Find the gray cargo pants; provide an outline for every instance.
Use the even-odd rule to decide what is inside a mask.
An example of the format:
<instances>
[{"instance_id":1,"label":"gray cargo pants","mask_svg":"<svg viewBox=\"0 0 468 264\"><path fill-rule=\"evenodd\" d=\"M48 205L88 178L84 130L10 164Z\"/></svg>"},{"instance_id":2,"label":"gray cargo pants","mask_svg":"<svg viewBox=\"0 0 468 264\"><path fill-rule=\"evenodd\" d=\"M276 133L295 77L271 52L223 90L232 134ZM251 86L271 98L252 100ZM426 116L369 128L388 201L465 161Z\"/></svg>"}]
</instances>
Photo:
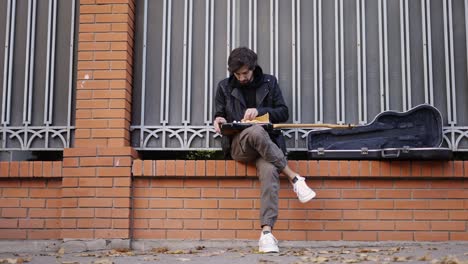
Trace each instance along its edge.
<instances>
[{"instance_id":1,"label":"gray cargo pants","mask_svg":"<svg viewBox=\"0 0 468 264\"><path fill-rule=\"evenodd\" d=\"M245 162L255 161L261 184L261 196L260 219L262 226L267 225L273 227L277 219L278 213L278 195L280 183L279 182L279 173L287 164L287 159L282 151L270 138L267 132L260 125L253 125L234 136L231 145L231 155L234 160Z\"/></svg>"}]
</instances>

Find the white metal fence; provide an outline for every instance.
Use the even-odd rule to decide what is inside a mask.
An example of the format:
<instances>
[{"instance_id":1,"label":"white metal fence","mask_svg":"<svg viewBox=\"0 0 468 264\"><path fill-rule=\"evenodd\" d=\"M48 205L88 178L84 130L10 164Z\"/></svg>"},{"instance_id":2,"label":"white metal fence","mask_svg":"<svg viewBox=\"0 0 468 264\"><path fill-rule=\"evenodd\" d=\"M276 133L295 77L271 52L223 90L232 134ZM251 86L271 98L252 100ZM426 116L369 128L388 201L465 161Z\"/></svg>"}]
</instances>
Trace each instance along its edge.
<instances>
[{"instance_id":1,"label":"white metal fence","mask_svg":"<svg viewBox=\"0 0 468 264\"><path fill-rule=\"evenodd\" d=\"M378 113L388 110L406 111L421 103L433 104L442 112L444 119L444 144L456 151L468 151L468 101L467 76L468 0L137 0L134 97L133 106L133 146L142 150L162 150L219 149L219 138L212 129L213 97L217 82L227 76L226 62L229 51L238 46L247 46L257 51L263 71L277 75L291 114L289 123L370 123ZM285 130L289 147L296 150L305 150L306 129Z\"/></svg>"},{"instance_id":2,"label":"white metal fence","mask_svg":"<svg viewBox=\"0 0 468 264\"><path fill-rule=\"evenodd\" d=\"M75 0L50 0L46 1L30 0L0 0L0 43L4 43L4 49L0 49L0 83L1 87L0 100L1 105L0 136L0 150L59 150L70 146L72 126L72 97L75 30Z\"/></svg>"}]
</instances>

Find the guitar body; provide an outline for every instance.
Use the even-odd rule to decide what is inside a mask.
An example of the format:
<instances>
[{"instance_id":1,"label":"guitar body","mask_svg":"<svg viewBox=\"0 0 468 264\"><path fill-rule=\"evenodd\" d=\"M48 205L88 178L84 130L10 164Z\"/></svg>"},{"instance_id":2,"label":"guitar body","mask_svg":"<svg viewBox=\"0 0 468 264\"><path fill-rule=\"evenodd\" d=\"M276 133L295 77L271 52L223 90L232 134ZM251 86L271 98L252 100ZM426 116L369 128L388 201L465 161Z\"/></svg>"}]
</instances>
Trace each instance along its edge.
<instances>
[{"instance_id":1,"label":"guitar body","mask_svg":"<svg viewBox=\"0 0 468 264\"><path fill-rule=\"evenodd\" d=\"M311 159L450 159L452 155L451 150L446 148L440 148L443 140L442 123L442 117L439 111L435 107L426 104L422 104L413 108L406 112L386 111L381 113L369 124L355 127L348 129L337 129L313 130L307 135L308 157Z\"/></svg>"}]
</instances>

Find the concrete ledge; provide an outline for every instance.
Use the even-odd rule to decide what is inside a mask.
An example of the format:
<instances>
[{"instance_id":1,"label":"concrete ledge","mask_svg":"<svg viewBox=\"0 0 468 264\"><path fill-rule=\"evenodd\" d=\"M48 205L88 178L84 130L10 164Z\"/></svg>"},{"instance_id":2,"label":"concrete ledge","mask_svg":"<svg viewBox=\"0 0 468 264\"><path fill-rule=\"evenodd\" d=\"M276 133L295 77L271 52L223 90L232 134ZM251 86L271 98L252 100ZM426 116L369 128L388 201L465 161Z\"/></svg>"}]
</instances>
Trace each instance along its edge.
<instances>
[{"instance_id":1,"label":"concrete ledge","mask_svg":"<svg viewBox=\"0 0 468 264\"><path fill-rule=\"evenodd\" d=\"M424 178L428 177L441 178L468 178L468 161L404 161L344 160L291 160L287 162L291 168L303 176L336 177L361 177L398 178ZM133 160L132 172L134 176L191 177L257 177L257 172L254 164L248 164L231 160L137 160Z\"/></svg>"},{"instance_id":2,"label":"concrete ledge","mask_svg":"<svg viewBox=\"0 0 468 264\"><path fill-rule=\"evenodd\" d=\"M55 252L59 250L61 246L62 242L61 240L4 240L0 240L0 253L20 253L27 252L25 253L44 252Z\"/></svg>"},{"instance_id":3,"label":"concrete ledge","mask_svg":"<svg viewBox=\"0 0 468 264\"><path fill-rule=\"evenodd\" d=\"M198 246L203 246L207 248L233 248L258 247L258 240L156 240L146 239L144 240L134 240L132 243L132 249L139 251L147 251L155 248L166 247L170 250L183 249L192 249ZM279 241L280 246L284 248L317 248L334 247L338 248L347 247L385 247L418 246L427 245L425 246L451 245L460 245L468 247L468 241L446 242L424 242L402 241L387 241L373 242L351 241Z\"/></svg>"},{"instance_id":4,"label":"concrete ledge","mask_svg":"<svg viewBox=\"0 0 468 264\"><path fill-rule=\"evenodd\" d=\"M66 249L64 253L75 253L89 251L94 251L107 250L121 248L130 248L137 251L149 251L154 248L166 247L170 250L183 249L192 249L198 246L203 246L207 248L242 248L251 247L256 248L258 241L250 240L149 240L134 240L134 241L118 239L109 240L99 239L94 240L18 240L0 241L0 253L26 253L57 252L62 248ZM372 247L397 247L408 246L406 247L417 246L438 247L442 245L461 246L468 249L468 241L448 242L419 242L397 241L373 242L349 241L280 241L281 248L315 248Z\"/></svg>"},{"instance_id":5,"label":"concrete ledge","mask_svg":"<svg viewBox=\"0 0 468 264\"><path fill-rule=\"evenodd\" d=\"M73 253L89 251L107 250L121 248L130 248L130 240L120 239L103 239L81 240L74 240L67 239L63 240L0 240L0 253L28 253L51 252L56 252L63 248L65 253Z\"/></svg>"},{"instance_id":6,"label":"concrete ledge","mask_svg":"<svg viewBox=\"0 0 468 264\"><path fill-rule=\"evenodd\" d=\"M30 177L39 178L49 178L53 177L58 178L62 177L63 162L61 161L3 161L0 164L0 178L32 178Z\"/></svg>"}]
</instances>

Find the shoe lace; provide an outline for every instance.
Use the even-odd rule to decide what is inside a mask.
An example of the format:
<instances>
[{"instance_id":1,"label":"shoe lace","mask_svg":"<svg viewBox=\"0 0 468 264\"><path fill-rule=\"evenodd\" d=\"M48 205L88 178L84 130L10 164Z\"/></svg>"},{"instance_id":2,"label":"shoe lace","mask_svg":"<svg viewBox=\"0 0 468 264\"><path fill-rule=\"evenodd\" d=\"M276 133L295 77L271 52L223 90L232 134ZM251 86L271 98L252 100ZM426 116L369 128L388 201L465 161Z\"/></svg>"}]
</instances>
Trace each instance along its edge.
<instances>
[{"instance_id":1,"label":"shoe lace","mask_svg":"<svg viewBox=\"0 0 468 264\"><path fill-rule=\"evenodd\" d=\"M268 244L277 243L277 242L276 238L272 235L263 235L261 240L263 244Z\"/></svg>"}]
</instances>

